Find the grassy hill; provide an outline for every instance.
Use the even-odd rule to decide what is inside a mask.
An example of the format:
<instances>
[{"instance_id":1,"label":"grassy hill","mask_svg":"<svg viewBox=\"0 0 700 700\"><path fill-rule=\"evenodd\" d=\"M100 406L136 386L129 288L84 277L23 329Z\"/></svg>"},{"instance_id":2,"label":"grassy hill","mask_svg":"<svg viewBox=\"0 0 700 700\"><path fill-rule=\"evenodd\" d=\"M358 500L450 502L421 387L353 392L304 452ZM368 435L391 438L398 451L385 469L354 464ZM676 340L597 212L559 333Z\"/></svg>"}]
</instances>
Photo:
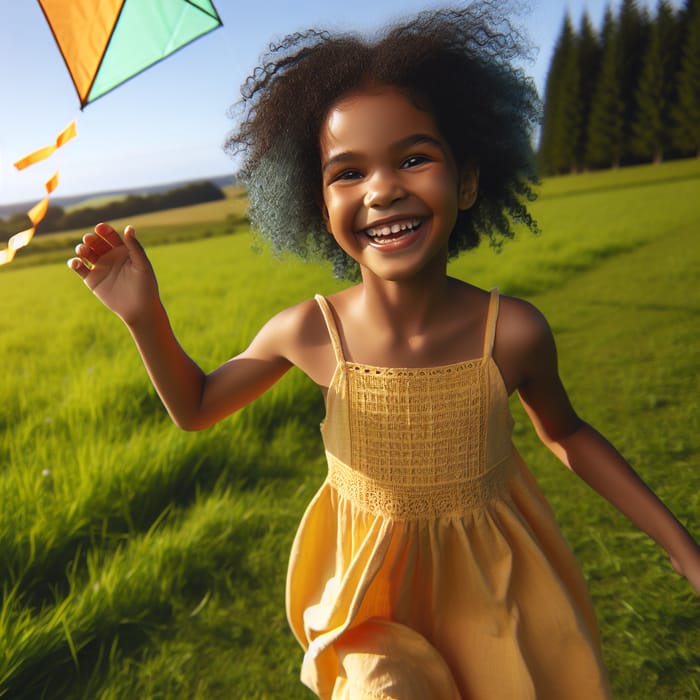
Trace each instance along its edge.
<instances>
[{"instance_id":1,"label":"grassy hill","mask_svg":"<svg viewBox=\"0 0 700 700\"><path fill-rule=\"evenodd\" d=\"M324 413L319 391L295 369L252 406L202 434L182 433L171 424L151 387L127 332L63 265L79 234L55 235L56 248L29 255L0 270L0 509L0 553L3 601L0 617L0 697L20 699L243 698L311 698L297 680L301 655L283 615L286 560L298 520L326 472L317 426ZM507 293L524 294L545 312L557 337L562 375L577 409L615 444L696 536L700 538L700 416L698 368L700 333L699 161L547 180L534 210L544 232L508 243L499 255L485 246L451 263L452 274ZM661 551L552 458L537 441L515 399L516 442L546 493L589 581L616 698L697 698L700 692L700 604L685 581L673 574ZM183 345L208 370L242 349L266 319L290 303L339 288L326 267L252 253L250 233L223 237L224 221L168 223L163 213L137 225L159 275L162 295ZM172 232L195 240L172 243ZM245 207L241 197L228 204Z\"/></svg>"},{"instance_id":2,"label":"grassy hill","mask_svg":"<svg viewBox=\"0 0 700 700\"><path fill-rule=\"evenodd\" d=\"M235 233L249 228L245 220L247 205L244 191L240 186L231 185L222 187L226 199L132 216L124 219L115 219L110 222L120 231L129 223L137 228L140 237L151 244L173 243ZM12 269L47 264L64 260L88 229L81 228L35 236L30 245L19 250L11 265ZM116 198L111 195L106 200L112 201ZM80 207L86 206L86 202L81 200ZM102 200L95 199L95 204Z\"/></svg>"},{"instance_id":3,"label":"grassy hill","mask_svg":"<svg viewBox=\"0 0 700 700\"><path fill-rule=\"evenodd\" d=\"M146 185L117 192L111 191L105 191L87 194L69 195L63 195L59 192L51 197L51 204L66 209L82 208L88 206L96 206L117 200L125 198L129 195L144 195L162 193L189 185L191 181L162 183L155 185ZM17 202L10 204L0 204L0 218L6 218L17 213L24 213L37 203L35 199L22 202ZM211 182L222 188L232 187L235 179L232 174L203 178L205 181Z\"/></svg>"}]
</instances>

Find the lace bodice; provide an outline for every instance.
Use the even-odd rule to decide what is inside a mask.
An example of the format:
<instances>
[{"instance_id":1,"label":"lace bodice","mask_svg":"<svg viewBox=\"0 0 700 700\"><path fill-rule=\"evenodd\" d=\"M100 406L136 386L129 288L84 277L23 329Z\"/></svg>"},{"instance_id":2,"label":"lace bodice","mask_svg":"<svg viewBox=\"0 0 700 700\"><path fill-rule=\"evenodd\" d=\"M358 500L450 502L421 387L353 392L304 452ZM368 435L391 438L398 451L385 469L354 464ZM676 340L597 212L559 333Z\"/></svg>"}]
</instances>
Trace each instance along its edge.
<instances>
[{"instance_id":1,"label":"lace bodice","mask_svg":"<svg viewBox=\"0 0 700 700\"><path fill-rule=\"evenodd\" d=\"M322 429L329 465L329 480L339 493L365 510L399 520L463 514L480 506L501 492L507 473L498 467L510 456L512 422L508 408L508 399L499 371L491 357L499 297L494 289L490 302L482 358L431 368L381 368L345 361L332 310L323 297L317 297L327 323L338 363L337 369L327 395L327 414Z\"/></svg>"}]
</instances>

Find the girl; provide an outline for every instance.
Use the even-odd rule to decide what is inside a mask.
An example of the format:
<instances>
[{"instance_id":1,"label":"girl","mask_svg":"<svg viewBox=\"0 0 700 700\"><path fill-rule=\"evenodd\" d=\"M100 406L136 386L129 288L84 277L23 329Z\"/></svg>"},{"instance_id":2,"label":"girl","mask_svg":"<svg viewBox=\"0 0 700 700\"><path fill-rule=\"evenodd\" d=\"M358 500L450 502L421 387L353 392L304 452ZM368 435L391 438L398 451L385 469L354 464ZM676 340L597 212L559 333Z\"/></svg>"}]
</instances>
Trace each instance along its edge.
<instances>
[{"instance_id":1,"label":"girl","mask_svg":"<svg viewBox=\"0 0 700 700\"><path fill-rule=\"evenodd\" d=\"M486 3L459 10L426 13L371 40L313 32L290 37L267 56L244 90L242 126L229 139L231 152L244 151L243 176L248 185L253 223L280 248L332 258L337 273L361 280L331 297L306 300L272 317L243 352L207 375L180 349L163 308L153 270L131 227L121 237L105 223L84 237L69 265L129 328L155 386L176 425L190 431L206 428L252 401L296 364L324 391L327 412L322 428L329 475L303 518L290 557L287 593L288 620L305 651L301 680L322 698L479 699L609 698L594 616L581 574L545 500L511 442L510 393L517 391L543 442L567 465L667 550L674 567L700 592L700 551L691 537L606 440L576 414L559 379L554 341L544 317L526 302L482 290L446 275L447 258L487 237L510 236L512 219L535 227L523 201L531 198L530 130L539 109L532 85L511 65L521 49L516 36Z\"/></svg>"}]
</instances>

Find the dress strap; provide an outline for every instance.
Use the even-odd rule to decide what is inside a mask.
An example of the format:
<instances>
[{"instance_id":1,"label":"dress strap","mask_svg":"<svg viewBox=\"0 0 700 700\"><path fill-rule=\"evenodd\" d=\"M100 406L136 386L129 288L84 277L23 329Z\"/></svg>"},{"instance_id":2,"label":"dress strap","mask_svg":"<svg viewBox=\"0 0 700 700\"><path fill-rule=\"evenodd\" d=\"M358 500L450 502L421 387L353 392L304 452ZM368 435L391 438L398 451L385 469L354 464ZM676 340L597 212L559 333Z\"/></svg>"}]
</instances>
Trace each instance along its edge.
<instances>
[{"instance_id":1,"label":"dress strap","mask_svg":"<svg viewBox=\"0 0 700 700\"><path fill-rule=\"evenodd\" d=\"M485 330L483 355L488 358L492 353L494 344L499 305L499 289L495 287L491 289Z\"/></svg>"},{"instance_id":2,"label":"dress strap","mask_svg":"<svg viewBox=\"0 0 700 700\"><path fill-rule=\"evenodd\" d=\"M314 297L320 308L326 324L337 362L341 365L345 361L342 350L342 346L333 313L326 298L317 293Z\"/></svg>"}]
</instances>

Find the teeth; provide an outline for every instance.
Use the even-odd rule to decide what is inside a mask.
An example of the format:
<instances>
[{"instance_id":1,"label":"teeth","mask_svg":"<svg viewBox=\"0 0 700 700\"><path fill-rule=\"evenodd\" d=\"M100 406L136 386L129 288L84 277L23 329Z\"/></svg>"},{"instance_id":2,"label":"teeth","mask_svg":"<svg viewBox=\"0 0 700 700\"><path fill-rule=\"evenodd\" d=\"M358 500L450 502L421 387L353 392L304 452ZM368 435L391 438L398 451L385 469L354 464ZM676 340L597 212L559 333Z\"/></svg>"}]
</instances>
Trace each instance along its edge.
<instances>
[{"instance_id":1,"label":"teeth","mask_svg":"<svg viewBox=\"0 0 700 700\"><path fill-rule=\"evenodd\" d=\"M412 220L409 221L367 229L366 234L371 237L381 237L399 233L402 231L413 230L420 225L420 220Z\"/></svg>"}]
</instances>

